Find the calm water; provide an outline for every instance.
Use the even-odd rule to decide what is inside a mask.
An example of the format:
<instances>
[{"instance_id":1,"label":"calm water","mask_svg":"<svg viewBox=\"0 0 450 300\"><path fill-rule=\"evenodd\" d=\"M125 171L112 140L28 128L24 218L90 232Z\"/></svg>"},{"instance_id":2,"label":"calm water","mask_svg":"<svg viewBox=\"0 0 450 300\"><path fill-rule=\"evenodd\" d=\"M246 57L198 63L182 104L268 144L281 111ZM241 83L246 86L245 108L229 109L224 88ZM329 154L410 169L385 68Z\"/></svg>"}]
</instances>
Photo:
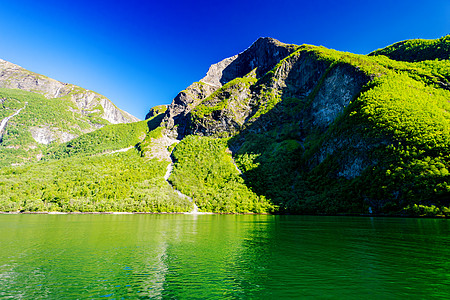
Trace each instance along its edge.
<instances>
[{"instance_id":1,"label":"calm water","mask_svg":"<svg viewBox=\"0 0 450 300\"><path fill-rule=\"evenodd\" d=\"M191 299L272 299L303 298L338 299L397 299L401 298L436 299L450 298L450 220L338 217L201 215L0 215L0 298L38 299L43 298L62 299L90 298Z\"/></svg>"}]
</instances>

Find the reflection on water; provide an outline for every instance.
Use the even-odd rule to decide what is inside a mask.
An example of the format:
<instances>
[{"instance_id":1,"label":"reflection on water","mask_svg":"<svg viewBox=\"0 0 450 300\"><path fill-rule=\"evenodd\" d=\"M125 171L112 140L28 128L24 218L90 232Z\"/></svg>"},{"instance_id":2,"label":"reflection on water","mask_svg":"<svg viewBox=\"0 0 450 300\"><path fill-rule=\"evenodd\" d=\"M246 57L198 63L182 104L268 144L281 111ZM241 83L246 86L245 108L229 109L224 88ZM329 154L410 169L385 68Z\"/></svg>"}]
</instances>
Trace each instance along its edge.
<instances>
[{"instance_id":1,"label":"reflection on water","mask_svg":"<svg viewBox=\"0 0 450 300\"><path fill-rule=\"evenodd\" d=\"M447 298L450 292L449 258L450 250L450 220L334 217L226 215L0 215L0 298L106 298L177 299L294 298L359 299L363 297L371 299L426 298Z\"/></svg>"}]
</instances>

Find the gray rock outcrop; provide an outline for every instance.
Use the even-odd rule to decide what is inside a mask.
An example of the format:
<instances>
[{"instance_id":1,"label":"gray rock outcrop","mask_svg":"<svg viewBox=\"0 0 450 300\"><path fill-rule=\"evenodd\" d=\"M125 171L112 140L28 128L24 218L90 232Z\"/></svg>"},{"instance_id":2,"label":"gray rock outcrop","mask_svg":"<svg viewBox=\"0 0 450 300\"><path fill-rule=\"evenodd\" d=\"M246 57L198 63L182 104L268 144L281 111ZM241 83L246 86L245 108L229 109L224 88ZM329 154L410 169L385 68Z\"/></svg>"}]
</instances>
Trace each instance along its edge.
<instances>
[{"instance_id":1,"label":"gray rock outcrop","mask_svg":"<svg viewBox=\"0 0 450 300\"><path fill-rule=\"evenodd\" d=\"M189 127L190 122L189 118L191 110L211 95L225 84L236 78L243 77L255 69L257 79L261 77L270 70L281 60L296 50L298 46L282 43L272 38L260 38L247 49L241 53L212 65L209 69L205 77L198 82L194 83L185 90L179 93L168 107L162 124L168 129L168 133L172 136L180 138L189 133ZM226 124L226 120L222 119L221 123ZM234 125L234 121L230 121L230 125ZM225 125L224 130L229 127Z\"/></svg>"},{"instance_id":2,"label":"gray rock outcrop","mask_svg":"<svg viewBox=\"0 0 450 300\"><path fill-rule=\"evenodd\" d=\"M212 65L209 69L206 76L199 81L218 87L219 87L236 78L244 76L256 68L256 74L258 78L262 76L271 69L279 62L297 49L298 46L281 43L275 39L266 37L262 37L256 41L247 49L241 53L232 57L225 59L218 63Z\"/></svg>"},{"instance_id":3,"label":"gray rock outcrop","mask_svg":"<svg viewBox=\"0 0 450 300\"><path fill-rule=\"evenodd\" d=\"M187 127L189 123L189 115L192 109L196 107L200 103L215 91L217 90L217 87L212 85L200 82L195 82L187 88L179 93L173 100L171 104L167 108L162 124L168 129L168 134L174 138L182 138L186 133Z\"/></svg>"},{"instance_id":4,"label":"gray rock outcrop","mask_svg":"<svg viewBox=\"0 0 450 300\"><path fill-rule=\"evenodd\" d=\"M33 138L37 143L47 145L55 141L61 143L67 142L77 137L77 136L60 130L57 128L51 128L48 126L44 126L46 127L34 127L30 128L30 132Z\"/></svg>"},{"instance_id":5,"label":"gray rock outcrop","mask_svg":"<svg viewBox=\"0 0 450 300\"><path fill-rule=\"evenodd\" d=\"M328 73L314 99L311 106L311 114L313 121L313 125L324 128L329 126L351 101L354 97L358 95L363 86L369 82L370 78L354 67L349 65L337 65Z\"/></svg>"}]
</instances>

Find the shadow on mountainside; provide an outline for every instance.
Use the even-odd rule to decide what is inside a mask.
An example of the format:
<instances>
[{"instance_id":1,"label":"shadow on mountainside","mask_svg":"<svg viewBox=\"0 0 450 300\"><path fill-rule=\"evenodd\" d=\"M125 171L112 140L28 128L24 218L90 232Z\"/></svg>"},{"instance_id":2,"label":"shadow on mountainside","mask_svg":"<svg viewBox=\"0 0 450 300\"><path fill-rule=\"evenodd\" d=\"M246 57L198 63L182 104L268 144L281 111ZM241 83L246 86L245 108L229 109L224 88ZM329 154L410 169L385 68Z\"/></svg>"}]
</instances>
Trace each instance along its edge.
<instances>
[{"instance_id":1,"label":"shadow on mountainside","mask_svg":"<svg viewBox=\"0 0 450 300\"><path fill-rule=\"evenodd\" d=\"M362 212L364 207L363 198L352 196L350 192L353 188L354 181L340 178L336 174L340 164L336 164L336 157L328 157L319 164L316 160L316 152L322 138L326 134L327 128L314 127L308 115L308 109L304 109L305 99L288 98L279 102L268 112L239 133L230 139L228 145L239 168L242 172L242 177L246 185L259 195L263 195L279 208L278 213L325 214L333 214L345 212Z\"/></svg>"},{"instance_id":2,"label":"shadow on mountainside","mask_svg":"<svg viewBox=\"0 0 450 300\"><path fill-rule=\"evenodd\" d=\"M303 144L305 138L302 114L299 108L303 106L303 100L290 98L282 101L275 105L270 111L263 115L238 134L229 140L229 147L232 152L237 164L241 170L244 181L249 186L258 194L264 196L280 207L280 212L294 211L300 211L301 195L308 189L301 177L301 161L304 150Z\"/></svg>"},{"instance_id":3,"label":"shadow on mountainside","mask_svg":"<svg viewBox=\"0 0 450 300\"><path fill-rule=\"evenodd\" d=\"M148 130L151 131L155 129L160 126L161 123L164 117L164 114L162 113L152 118L147 120L147 122Z\"/></svg>"},{"instance_id":4,"label":"shadow on mountainside","mask_svg":"<svg viewBox=\"0 0 450 300\"><path fill-rule=\"evenodd\" d=\"M322 154L317 152L330 127L339 117L348 112L347 107L351 99L358 96L361 88L367 80L355 76L356 80L352 82L350 96L342 97L339 90L332 89L333 85L321 85L320 81L336 75L343 70L350 74L347 66L337 66L326 72L326 66L310 65L316 70L320 69L320 73L305 80L294 89L283 88L280 92L281 100L265 113L252 120L260 106L268 104L264 103L254 108L246 122L246 127L238 134L230 139L229 146L247 184L259 195L263 195L280 207L280 212L311 213L329 213L346 212L355 210L362 211L363 202L361 197L348 199L348 186L352 182L337 175L343 163L351 165L353 158L351 154L340 154L340 145L331 145L338 148L337 155L328 155L325 150L325 158L319 158ZM300 72L292 72L285 77L285 82L299 82ZM356 149L351 145L346 145L351 149ZM321 102L327 102L325 107ZM342 160L339 166L338 158ZM352 143L350 139L345 143Z\"/></svg>"}]
</instances>

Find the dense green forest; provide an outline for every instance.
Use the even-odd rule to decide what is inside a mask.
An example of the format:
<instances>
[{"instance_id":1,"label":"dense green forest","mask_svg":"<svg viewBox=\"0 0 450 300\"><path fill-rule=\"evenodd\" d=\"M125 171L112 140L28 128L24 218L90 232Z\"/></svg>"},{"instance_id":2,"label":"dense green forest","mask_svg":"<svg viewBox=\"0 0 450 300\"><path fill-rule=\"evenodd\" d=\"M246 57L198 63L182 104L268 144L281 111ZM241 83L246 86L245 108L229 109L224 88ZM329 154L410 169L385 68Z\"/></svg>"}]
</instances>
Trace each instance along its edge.
<instances>
[{"instance_id":1,"label":"dense green forest","mask_svg":"<svg viewBox=\"0 0 450 300\"><path fill-rule=\"evenodd\" d=\"M274 211L274 206L263 196L259 196L253 192L250 188L245 185L243 180L234 164L230 153L227 153L227 140L195 136L191 135L182 140L175 148L173 152L173 157L175 161L175 167L172 175L169 179L180 191L194 199L200 211L226 213L247 213L251 212L262 213Z\"/></svg>"},{"instance_id":2,"label":"dense green forest","mask_svg":"<svg viewBox=\"0 0 450 300\"><path fill-rule=\"evenodd\" d=\"M57 159L76 156L81 156L105 153L111 151L125 148L136 145L145 139L149 131L151 131L158 127L161 120L162 115L159 115L147 120L133 123L109 125L101 128L93 132L85 134L68 142L60 144L52 145L47 149L46 154L43 158L44 160Z\"/></svg>"},{"instance_id":3,"label":"dense green forest","mask_svg":"<svg viewBox=\"0 0 450 300\"><path fill-rule=\"evenodd\" d=\"M395 60L415 62L439 59L440 60L444 59L447 60L450 58L450 34L439 39L433 40L418 39L402 41L382 49L377 50L368 55L384 55Z\"/></svg>"},{"instance_id":4,"label":"dense green forest","mask_svg":"<svg viewBox=\"0 0 450 300\"><path fill-rule=\"evenodd\" d=\"M313 91L306 98L282 98L270 85L277 80L273 77L284 66L282 61L265 76L252 84L252 91L265 91L260 104L250 119L255 121L228 140L229 147L237 149L233 156L243 173L244 184L259 196L263 196L281 212L322 214L351 213L366 213L370 211L387 214L414 215L447 215L450 211L450 178L448 170L450 166L449 81L450 64L448 59L441 60L426 51L427 47L439 43L448 43L448 37L436 41L418 41L410 42L433 60L418 59L415 63L392 60L385 56L366 56L340 52L320 47L303 45L289 57L311 54L318 60L326 62L328 67L323 78L335 68L341 65L348 65L372 78L329 127L324 129L311 125L305 116L325 79L321 79ZM350 161L355 157L367 165L357 176L349 178L338 174L345 174L345 164L357 163ZM227 109L225 99L207 109L202 106L194 112L194 120L202 112L201 118L210 115L217 109ZM233 86L240 81L236 79L217 91L211 97L226 94L233 95ZM337 141L335 148L322 162L315 163L319 152L331 147L329 141ZM198 161L194 164L197 169L209 169L210 160L203 163ZM218 194L221 189L217 187L209 194ZM199 183L193 183L189 186L200 187ZM266 128L262 133L259 129L262 125ZM217 183L227 178L224 174ZM299 128L307 133L300 133Z\"/></svg>"},{"instance_id":5,"label":"dense green forest","mask_svg":"<svg viewBox=\"0 0 450 300\"><path fill-rule=\"evenodd\" d=\"M0 169L0 211L25 211L104 212L113 211L136 212L190 212L194 205L186 199L178 196L171 186L164 181L164 175L169 162L145 159L142 154L137 148L149 132L157 127L161 119L160 115L145 121L126 124L108 125L98 130L81 136L69 142L56 145L50 145L41 161L37 163L14 167L4 167ZM114 152L125 148L132 148L125 152Z\"/></svg>"},{"instance_id":6,"label":"dense green forest","mask_svg":"<svg viewBox=\"0 0 450 300\"><path fill-rule=\"evenodd\" d=\"M166 167L168 163L155 160L145 161L134 148L127 152L85 157L66 158L47 162L41 162L26 166L0 169L0 211L24 211L105 212L112 211L135 212L188 212L192 210L192 203L185 198L181 198L163 179Z\"/></svg>"},{"instance_id":7,"label":"dense green forest","mask_svg":"<svg viewBox=\"0 0 450 300\"><path fill-rule=\"evenodd\" d=\"M449 36L434 40L413 40L401 42L366 55L359 55L308 45L299 46L264 75L257 79L255 69L242 77L235 78L189 109L186 125L199 133L185 136L182 140L167 147L174 165L169 181L176 189L189 196L203 212L230 213L364 214L375 213L398 215L431 216L450 214L450 73L449 49L450 40ZM75 115L64 102L21 91L0 89L3 108L0 112L0 118L5 118L24 106L27 112L12 118L0 147L0 211L124 211L147 212L188 212L194 206L186 197L180 197L164 178L169 161L149 158L154 145L161 145L169 129L161 127L166 106L153 109L149 120L128 124L108 125L89 133L82 133L90 117ZM341 106L336 116L327 123L317 121L317 101L342 78L350 78L345 84L360 80L363 84L349 101ZM65 143L36 144L27 129L35 123L61 129L80 136ZM309 71L321 74L306 92L294 94L296 87L283 74L298 66L309 66ZM121 149L130 149L125 152L113 152Z\"/></svg>"}]
</instances>

